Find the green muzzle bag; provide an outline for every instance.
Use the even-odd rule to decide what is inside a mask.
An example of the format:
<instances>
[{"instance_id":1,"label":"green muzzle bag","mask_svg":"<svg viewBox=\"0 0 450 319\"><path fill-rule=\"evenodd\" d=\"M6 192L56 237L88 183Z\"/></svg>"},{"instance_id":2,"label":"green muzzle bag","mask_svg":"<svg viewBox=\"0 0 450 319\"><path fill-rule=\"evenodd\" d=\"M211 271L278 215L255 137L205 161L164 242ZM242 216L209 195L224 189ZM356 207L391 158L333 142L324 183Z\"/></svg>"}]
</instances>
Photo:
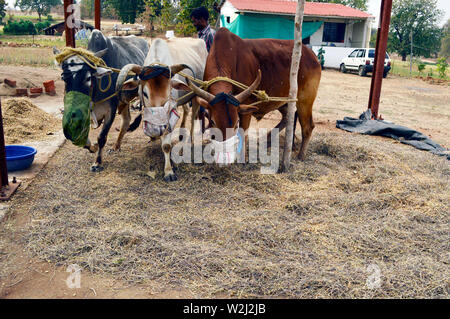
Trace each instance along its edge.
<instances>
[{"instance_id":1,"label":"green muzzle bag","mask_svg":"<svg viewBox=\"0 0 450 319\"><path fill-rule=\"evenodd\" d=\"M91 99L89 96L79 92L71 91L65 95L64 102L63 131L66 138L73 142L73 144L80 147L84 147L87 143L90 129L90 107Z\"/></svg>"}]
</instances>

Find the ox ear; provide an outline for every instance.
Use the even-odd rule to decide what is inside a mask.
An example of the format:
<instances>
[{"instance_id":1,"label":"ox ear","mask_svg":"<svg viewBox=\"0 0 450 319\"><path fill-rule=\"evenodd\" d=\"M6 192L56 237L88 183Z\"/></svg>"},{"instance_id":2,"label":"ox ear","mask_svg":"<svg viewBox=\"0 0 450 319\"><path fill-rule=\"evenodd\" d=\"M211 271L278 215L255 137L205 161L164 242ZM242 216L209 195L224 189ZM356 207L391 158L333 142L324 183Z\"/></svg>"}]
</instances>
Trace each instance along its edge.
<instances>
[{"instance_id":1,"label":"ox ear","mask_svg":"<svg viewBox=\"0 0 450 319\"><path fill-rule=\"evenodd\" d=\"M94 54L96 57L101 58L107 54L108 50L108 48L105 49L100 51L99 51Z\"/></svg>"},{"instance_id":2,"label":"ox ear","mask_svg":"<svg viewBox=\"0 0 450 319\"><path fill-rule=\"evenodd\" d=\"M130 79L124 83L119 93L120 100L128 103L132 101L133 99L139 95L139 86L140 82L136 80L132 79Z\"/></svg>"},{"instance_id":3,"label":"ox ear","mask_svg":"<svg viewBox=\"0 0 450 319\"><path fill-rule=\"evenodd\" d=\"M100 79L104 77L105 76L112 74L112 70L100 67L99 66L94 74L95 77Z\"/></svg>"},{"instance_id":4,"label":"ox ear","mask_svg":"<svg viewBox=\"0 0 450 319\"><path fill-rule=\"evenodd\" d=\"M122 89L123 90L128 91L132 91L138 89L140 82L138 80L130 79L123 84Z\"/></svg>"},{"instance_id":5,"label":"ox ear","mask_svg":"<svg viewBox=\"0 0 450 319\"><path fill-rule=\"evenodd\" d=\"M171 85L173 89L184 91L192 91L189 87L188 85L187 85L183 82L177 79L172 79L171 81Z\"/></svg>"},{"instance_id":6,"label":"ox ear","mask_svg":"<svg viewBox=\"0 0 450 319\"><path fill-rule=\"evenodd\" d=\"M251 114L258 110L258 107L256 106L241 104L238 108L238 113L244 115Z\"/></svg>"},{"instance_id":7,"label":"ox ear","mask_svg":"<svg viewBox=\"0 0 450 319\"><path fill-rule=\"evenodd\" d=\"M211 107L209 103L209 102L202 98L197 96L196 99L196 100L198 104L206 109L210 109Z\"/></svg>"}]
</instances>

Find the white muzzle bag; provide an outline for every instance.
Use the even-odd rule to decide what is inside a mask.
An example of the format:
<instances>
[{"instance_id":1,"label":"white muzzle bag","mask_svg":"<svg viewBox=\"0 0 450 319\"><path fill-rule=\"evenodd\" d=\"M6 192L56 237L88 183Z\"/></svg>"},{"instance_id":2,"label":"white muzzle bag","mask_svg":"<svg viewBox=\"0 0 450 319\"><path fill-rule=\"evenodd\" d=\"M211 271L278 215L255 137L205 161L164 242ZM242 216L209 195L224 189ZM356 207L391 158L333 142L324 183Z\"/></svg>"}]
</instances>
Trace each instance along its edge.
<instances>
[{"instance_id":1,"label":"white muzzle bag","mask_svg":"<svg viewBox=\"0 0 450 319\"><path fill-rule=\"evenodd\" d=\"M214 156L216 164L229 165L235 163L238 156L242 151L243 147L243 142L244 142L243 138L238 130L236 135L225 141L219 142L214 140L210 140L213 146L215 151L215 156Z\"/></svg>"},{"instance_id":2,"label":"white muzzle bag","mask_svg":"<svg viewBox=\"0 0 450 319\"><path fill-rule=\"evenodd\" d=\"M143 125L144 133L148 136L153 138L157 138L162 136L167 129L170 132L172 132L176 125L180 117L176 109L176 101L170 100L162 107L145 107L143 113L143 118L144 122Z\"/></svg>"}]
</instances>

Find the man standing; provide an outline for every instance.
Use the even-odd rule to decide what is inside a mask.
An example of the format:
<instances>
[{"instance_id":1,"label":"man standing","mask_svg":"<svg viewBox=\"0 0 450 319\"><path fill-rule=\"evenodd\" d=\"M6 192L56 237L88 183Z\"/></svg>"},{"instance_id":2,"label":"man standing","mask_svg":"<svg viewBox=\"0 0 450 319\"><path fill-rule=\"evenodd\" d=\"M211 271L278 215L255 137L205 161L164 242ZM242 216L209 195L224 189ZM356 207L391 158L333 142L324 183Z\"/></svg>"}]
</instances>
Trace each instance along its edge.
<instances>
[{"instance_id":1,"label":"man standing","mask_svg":"<svg viewBox=\"0 0 450 319\"><path fill-rule=\"evenodd\" d=\"M215 30L211 29L209 22L209 13L206 8L202 6L193 10L190 16L191 19L198 32L198 37L204 40L206 44L207 50L209 52L213 42L215 34Z\"/></svg>"}]
</instances>

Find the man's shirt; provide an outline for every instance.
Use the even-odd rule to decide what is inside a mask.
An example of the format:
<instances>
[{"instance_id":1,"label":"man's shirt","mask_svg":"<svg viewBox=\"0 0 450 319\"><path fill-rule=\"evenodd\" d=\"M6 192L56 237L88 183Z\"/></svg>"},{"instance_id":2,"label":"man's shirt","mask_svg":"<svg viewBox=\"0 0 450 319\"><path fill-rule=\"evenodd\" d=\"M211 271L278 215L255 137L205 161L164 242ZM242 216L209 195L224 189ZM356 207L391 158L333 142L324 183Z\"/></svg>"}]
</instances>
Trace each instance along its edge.
<instances>
[{"instance_id":1,"label":"man's shirt","mask_svg":"<svg viewBox=\"0 0 450 319\"><path fill-rule=\"evenodd\" d=\"M198 36L199 38L204 40L206 44L207 50L209 53L211 46L212 46L215 34L215 30L211 29L209 24L206 28L199 32L198 31Z\"/></svg>"}]
</instances>

